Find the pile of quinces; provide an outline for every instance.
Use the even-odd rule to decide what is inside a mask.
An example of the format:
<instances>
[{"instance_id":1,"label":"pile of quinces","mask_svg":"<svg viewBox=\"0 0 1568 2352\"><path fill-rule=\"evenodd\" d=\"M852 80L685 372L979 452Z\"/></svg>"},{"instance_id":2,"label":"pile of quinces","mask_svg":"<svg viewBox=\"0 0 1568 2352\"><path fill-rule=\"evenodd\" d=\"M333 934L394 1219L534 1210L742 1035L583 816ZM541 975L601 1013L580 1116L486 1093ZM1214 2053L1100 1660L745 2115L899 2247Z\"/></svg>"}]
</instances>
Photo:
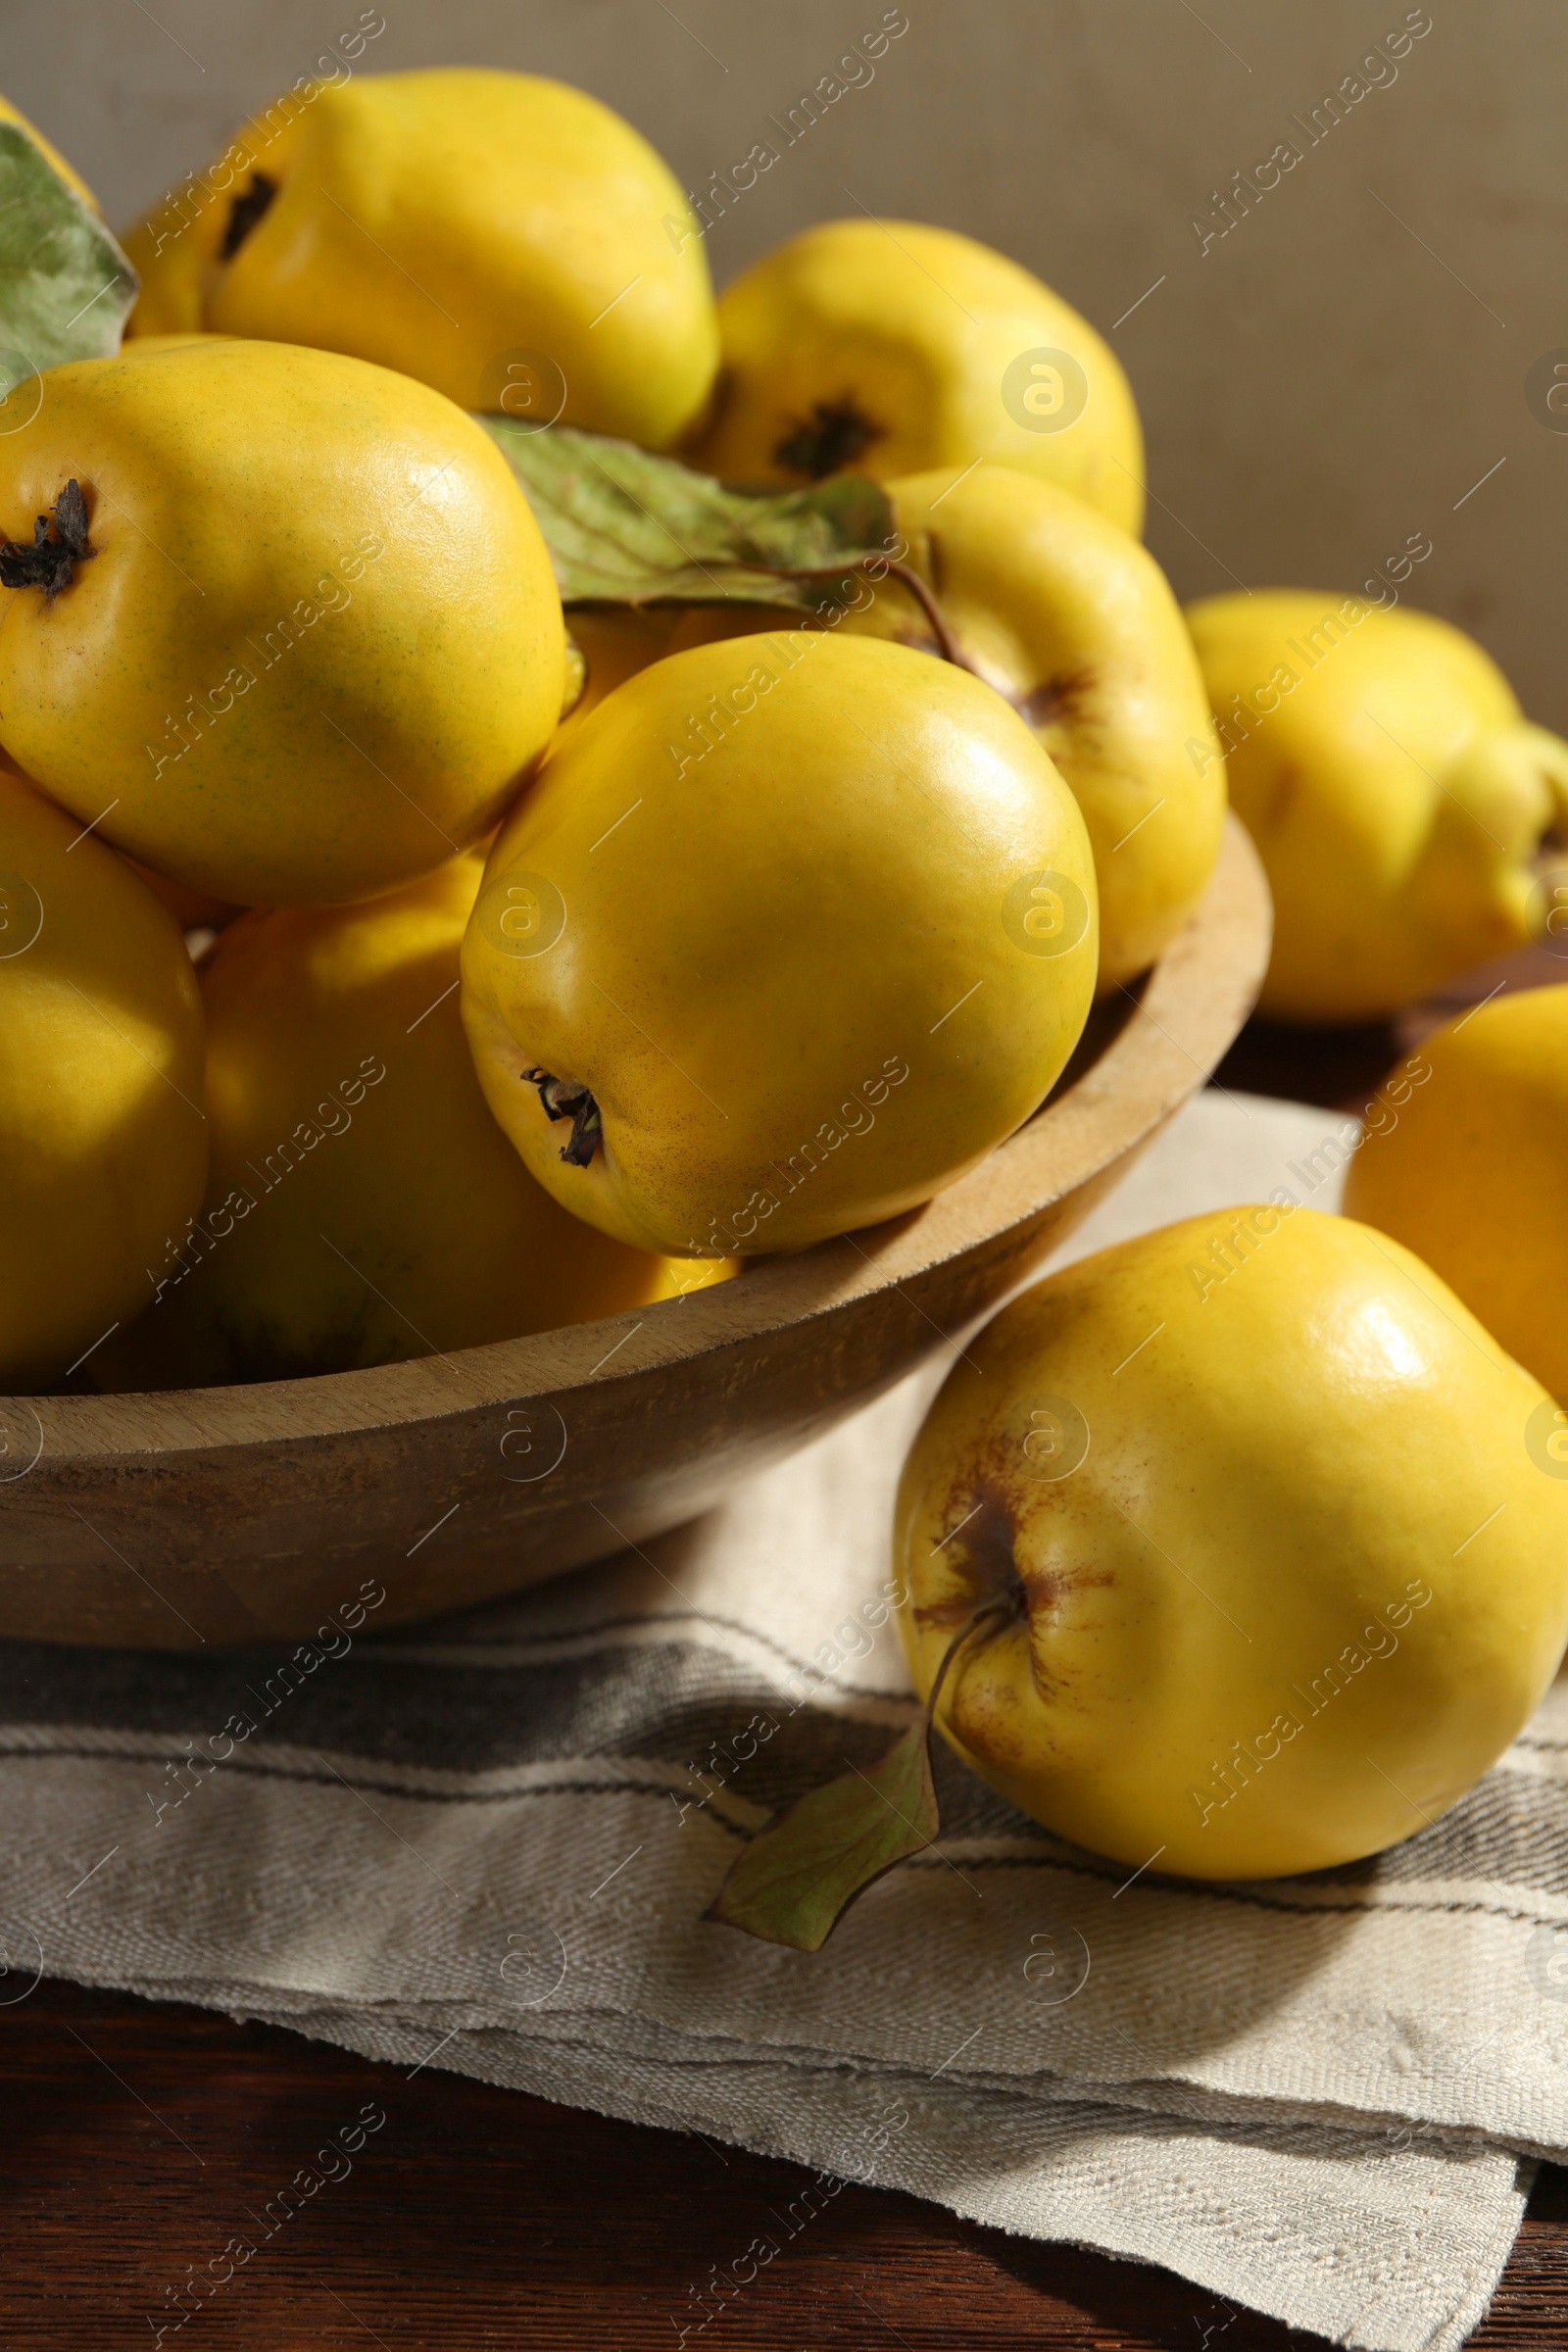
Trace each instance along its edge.
<instances>
[{"instance_id":1,"label":"pile of quinces","mask_svg":"<svg viewBox=\"0 0 1568 2352\"><path fill-rule=\"evenodd\" d=\"M1239 591L1183 611L1141 540L1145 469L1133 394L1107 343L1024 268L956 232L863 216L808 228L713 296L694 203L636 131L588 95L546 79L464 69L300 83L117 243L83 183L34 129L0 105L0 216L13 256L0 414L0 1386L153 1389L315 1375L480 1345L656 1301L922 1205L1008 1138L1061 1080L1097 998L1127 998L1194 913L1215 863L1229 796L1267 866L1280 916L1263 1009L1280 1020L1370 1020L1523 939L1552 911L1537 853L1568 802L1568 747L1530 724L1481 649L1400 600L1429 546L1413 542L1359 592ZM1129 1861L1224 1876L1346 1859L1407 1834L1468 1787L1534 1705L1568 1631L1568 1494L1547 1388L1568 1386L1555 1321L1473 1225L1494 1136L1535 1215L1559 1206L1568 1028L1554 1004L1491 1054L1481 1019L1420 1113L1465 1139L1469 1221L1446 1195L1431 1139L1357 1165L1367 1214L1413 1238L1532 1370L1521 1369L1426 1265L1366 1226L1275 1208L1129 1245L1030 1293L958 1368L912 1456L899 1526L911 1662L953 1744L1043 1822ZM1326 1728L1285 1694L1355 1644Z\"/></svg>"}]
</instances>

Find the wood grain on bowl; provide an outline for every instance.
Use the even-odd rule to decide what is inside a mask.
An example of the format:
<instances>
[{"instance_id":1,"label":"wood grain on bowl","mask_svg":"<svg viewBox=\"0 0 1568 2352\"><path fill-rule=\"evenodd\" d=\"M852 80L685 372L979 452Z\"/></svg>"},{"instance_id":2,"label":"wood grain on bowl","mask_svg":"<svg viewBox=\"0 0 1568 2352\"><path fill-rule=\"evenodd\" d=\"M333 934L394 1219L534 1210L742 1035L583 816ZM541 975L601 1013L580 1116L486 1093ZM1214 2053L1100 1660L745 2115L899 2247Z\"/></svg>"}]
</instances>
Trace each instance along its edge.
<instances>
[{"instance_id":1,"label":"wood grain on bowl","mask_svg":"<svg viewBox=\"0 0 1568 2352\"><path fill-rule=\"evenodd\" d=\"M993 1308L1072 1230L1226 1054L1255 999L1270 946L1269 897L1254 854L1234 818L1203 903L1138 993L1112 1000L1050 1103L981 1166L918 1212L798 1254L756 1260L737 1281L640 1310L517 1341L364 1371L245 1387L109 1396L48 1396L0 1404L0 1636L144 1646L189 1646L307 1635L368 1583L385 1587L377 1626L466 1604L549 1577L679 1523L881 1392Z\"/></svg>"}]
</instances>

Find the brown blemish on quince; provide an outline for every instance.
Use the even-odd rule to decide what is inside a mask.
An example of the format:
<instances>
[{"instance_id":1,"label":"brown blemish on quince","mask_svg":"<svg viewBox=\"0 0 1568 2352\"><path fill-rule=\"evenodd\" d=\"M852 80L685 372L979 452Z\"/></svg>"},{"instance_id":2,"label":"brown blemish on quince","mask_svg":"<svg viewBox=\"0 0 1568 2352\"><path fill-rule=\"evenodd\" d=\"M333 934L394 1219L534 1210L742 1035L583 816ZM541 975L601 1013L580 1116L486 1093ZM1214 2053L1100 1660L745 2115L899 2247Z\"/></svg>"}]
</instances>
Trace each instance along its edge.
<instances>
[{"instance_id":1,"label":"brown blemish on quince","mask_svg":"<svg viewBox=\"0 0 1568 2352\"><path fill-rule=\"evenodd\" d=\"M1093 694L1098 683L1097 673L1091 665L1072 672L1064 672L1045 681L1016 700L1015 707L1031 728L1043 729L1062 719L1075 719L1083 717L1083 706Z\"/></svg>"},{"instance_id":2,"label":"brown blemish on quince","mask_svg":"<svg viewBox=\"0 0 1568 2352\"><path fill-rule=\"evenodd\" d=\"M994 1598L1015 1598L1019 1614L1024 1606L1023 1589L1014 1554L1015 1521L1007 1497L989 1482L981 1482L963 1498L967 1507L957 1511L942 1548L951 1544L966 1577L966 1592L951 1600L915 1608L917 1626L955 1627L973 1614L977 1605ZM993 1638L1008 1621L1000 1619L987 1638Z\"/></svg>"}]
</instances>

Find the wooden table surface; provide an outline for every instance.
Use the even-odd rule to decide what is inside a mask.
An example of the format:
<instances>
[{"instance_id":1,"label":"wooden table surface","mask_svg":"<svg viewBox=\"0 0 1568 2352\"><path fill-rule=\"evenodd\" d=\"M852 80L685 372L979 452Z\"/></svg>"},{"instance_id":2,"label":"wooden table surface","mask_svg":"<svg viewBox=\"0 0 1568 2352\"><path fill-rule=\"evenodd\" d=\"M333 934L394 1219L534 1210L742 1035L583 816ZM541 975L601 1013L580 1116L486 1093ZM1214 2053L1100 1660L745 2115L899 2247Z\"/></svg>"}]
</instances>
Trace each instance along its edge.
<instances>
[{"instance_id":1,"label":"wooden table surface","mask_svg":"<svg viewBox=\"0 0 1568 2352\"><path fill-rule=\"evenodd\" d=\"M0 2352L108 2352L151 2345L188 2270L205 2269L327 2136L373 2100L387 2117L346 2177L326 2185L192 2321L184 2342L281 2352L374 2343L416 2352L668 2348L710 2266L760 2233L808 2178L795 2167L689 2137L626 2126L428 2069L412 2076L273 2029L47 1982L0 2015L0 2103L5 2119L0 2194ZM1160 2271L985 2230L904 2194L850 2185L706 2332L721 2352L779 2346L936 2352L1059 2345L1132 2352L1247 2352L1309 2341ZM1220 1073L1229 1086L1356 1107L1396 1058L1449 1010L1494 988L1568 978L1568 964L1542 954L1485 973L1383 1029L1301 1035L1251 1025ZM1545 2169L1478 2348L1568 2345L1568 2171Z\"/></svg>"},{"instance_id":2,"label":"wooden table surface","mask_svg":"<svg viewBox=\"0 0 1568 2352\"><path fill-rule=\"evenodd\" d=\"M270 2028L46 1982L24 2002L1 2012L0 2342L11 2352L145 2352L189 2268L206 2271L327 2136L373 2101L387 2118L345 2177L325 2186L169 2342L276 2352L380 2345L422 2352L672 2348L691 2288L772 2223L811 2176L791 2165L586 2114L429 2069L414 2077ZM1310 2341L1161 2271L984 2230L906 2194L848 2185L699 2339L728 2352L793 2345L803 2352L976 2352L1057 2345L1136 2352L1252 2352ZM1568 2172L1545 2171L1478 2347L1562 2347L1568 2340Z\"/></svg>"}]
</instances>

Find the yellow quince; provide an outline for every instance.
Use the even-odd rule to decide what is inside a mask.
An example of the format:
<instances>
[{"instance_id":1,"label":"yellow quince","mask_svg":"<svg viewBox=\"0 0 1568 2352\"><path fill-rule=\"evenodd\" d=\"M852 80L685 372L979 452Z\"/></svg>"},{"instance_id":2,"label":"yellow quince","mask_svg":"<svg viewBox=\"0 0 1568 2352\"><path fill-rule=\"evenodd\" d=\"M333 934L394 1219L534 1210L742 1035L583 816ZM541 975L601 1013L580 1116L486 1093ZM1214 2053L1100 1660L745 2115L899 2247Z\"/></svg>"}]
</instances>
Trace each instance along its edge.
<instances>
[{"instance_id":1,"label":"yellow quince","mask_svg":"<svg viewBox=\"0 0 1568 2352\"><path fill-rule=\"evenodd\" d=\"M1494 997L1423 1040L1397 1107L1385 1088L1346 1175L1346 1209L1414 1250L1436 1270L1501 1345L1559 1399L1568 1399L1568 1331L1562 1305L1568 1287L1568 988L1551 986Z\"/></svg>"},{"instance_id":2,"label":"yellow quince","mask_svg":"<svg viewBox=\"0 0 1568 2352\"><path fill-rule=\"evenodd\" d=\"M973 1165L1037 1108L1063 1068L1092 1002L1096 962L1095 878L1083 817L1044 750L1003 699L967 672L898 646L801 630L706 645L653 662L615 689L551 758L497 838L464 947L464 1012L486 1099L535 1177L565 1206L630 1245L695 1256L794 1249L914 1208Z\"/></svg>"},{"instance_id":3,"label":"yellow quince","mask_svg":"<svg viewBox=\"0 0 1568 2352\"><path fill-rule=\"evenodd\" d=\"M1262 1010L1283 1020L1350 1022L1375 1018L1532 936L1537 889L1531 858L1544 831L1568 806L1568 744L1527 721L1496 663L1456 627L1421 612L1379 608L1358 597L1277 590L1212 597L1190 607L1188 615L1225 752L1232 803L1257 845L1275 899L1274 951L1261 998ZM1194 741L1189 757L1200 767L1211 757L1205 742Z\"/></svg>"},{"instance_id":4,"label":"yellow quince","mask_svg":"<svg viewBox=\"0 0 1568 2352\"><path fill-rule=\"evenodd\" d=\"M658 448L670 445L704 410L717 364L717 330L706 258L684 192L657 154L621 118L586 93L539 76L463 67L306 82L243 126L200 183L173 192L125 233L124 248L143 278L132 334L206 326L246 336L318 345L401 370L463 405L547 425L558 418Z\"/></svg>"},{"instance_id":5,"label":"yellow quince","mask_svg":"<svg viewBox=\"0 0 1568 2352\"><path fill-rule=\"evenodd\" d=\"M0 765L0 1392L24 1393L49 1387L138 1312L151 1294L146 1272L200 1203L208 1164L208 1132L202 1109L202 1013L195 976L176 924L123 862L9 768Z\"/></svg>"},{"instance_id":6,"label":"yellow quince","mask_svg":"<svg viewBox=\"0 0 1568 2352\"><path fill-rule=\"evenodd\" d=\"M421 874L492 829L560 716L564 630L549 559L527 504L494 443L471 418L412 377L300 346L203 337L146 357L84 361L50 371L48 396L29 422L0 439L0 576L9 590L0 636L0 739L20 765L83 823L171 879L228 902L269 905L337 902L373 895Z\"/></svg>"},{"instance_id":7,"label":"yellow quince","mask_svg":"<svg viewBox=\"0 0 1568 2352\"><path fill-rule=\"evenodd\" d=\"M1134 398L1117 358L1091 325L1029 271L970 237L922 223L853 219L816 224L761 258L729 285L719 302L722 367L714 416L695 446L695 462L729 480L796 485L848 467L885 479L991 458L1072 491L1130 533L1141 530L1144 509L1143 439Z\"/></svg>"},{"instance_id":8,"label":"yellow quince","mask_svg":"<svg viewBox=\"0 0 1568 2352\"><path fill-rule=\"evenodd\" d=\"M1190 916L1217 857L1226 807L1224 764L1213 736L1205 691L1180 609L1157 564L1143 547L1068 492L988 463L959 475L942 469L887 483L903 557L899 568L855 584L853 601L832 624L841 635L880 637L956 661L998 690L1028 724L1068 784L1083 813L1094 854L1100 903L1100 991L1107 994L1147 969ZM674 629L669 649L777 625L768 607L695 608Z\"/></svg>"},{"instance_id":9,"label":"yellow quince","mask_svg":"<svg viewBox=\"0 0 1568 2352\"><path fill-rule=\"evenodd\" d=\"M1555 1674L1568 1631L1568 1481L1542 1448L1563 1416L1427 1266L1368 1227L1294 1205L1283 1191L1271 1203L1195 1218L1092 1255L1025 1292L965 1348L916 1439L900 1488L895 1565L910 1596L901 1619L914 1678L926 1693L951 1647L935 1720L980 1776L1047 1828L1126 1865L1209 1879L1272 1877L1347 1864L1419 1832L1457 1801L1522 1729Z\"/></svg>"},{"instance_id":10,"label":"yellow quince","mask_svg":"<svg viewBox=\"0 0 1568 2352\"><path fill-rule=\"evenodd\" d=\"M483 869L472 854L368 906L246 913L205 957L200 976L207 1012L206 1102L212 1140L211 1171L201 1211L171 1238L147 1313L95 1360L102 1386L124 1389L207 1385L344 1370L479 1346L614 1312L672 1295L684 1270L612 1240L565 1213L528 1174L486 1109L463 1034L457 997L459 946Z\"/></svg>"}]
</instances>

